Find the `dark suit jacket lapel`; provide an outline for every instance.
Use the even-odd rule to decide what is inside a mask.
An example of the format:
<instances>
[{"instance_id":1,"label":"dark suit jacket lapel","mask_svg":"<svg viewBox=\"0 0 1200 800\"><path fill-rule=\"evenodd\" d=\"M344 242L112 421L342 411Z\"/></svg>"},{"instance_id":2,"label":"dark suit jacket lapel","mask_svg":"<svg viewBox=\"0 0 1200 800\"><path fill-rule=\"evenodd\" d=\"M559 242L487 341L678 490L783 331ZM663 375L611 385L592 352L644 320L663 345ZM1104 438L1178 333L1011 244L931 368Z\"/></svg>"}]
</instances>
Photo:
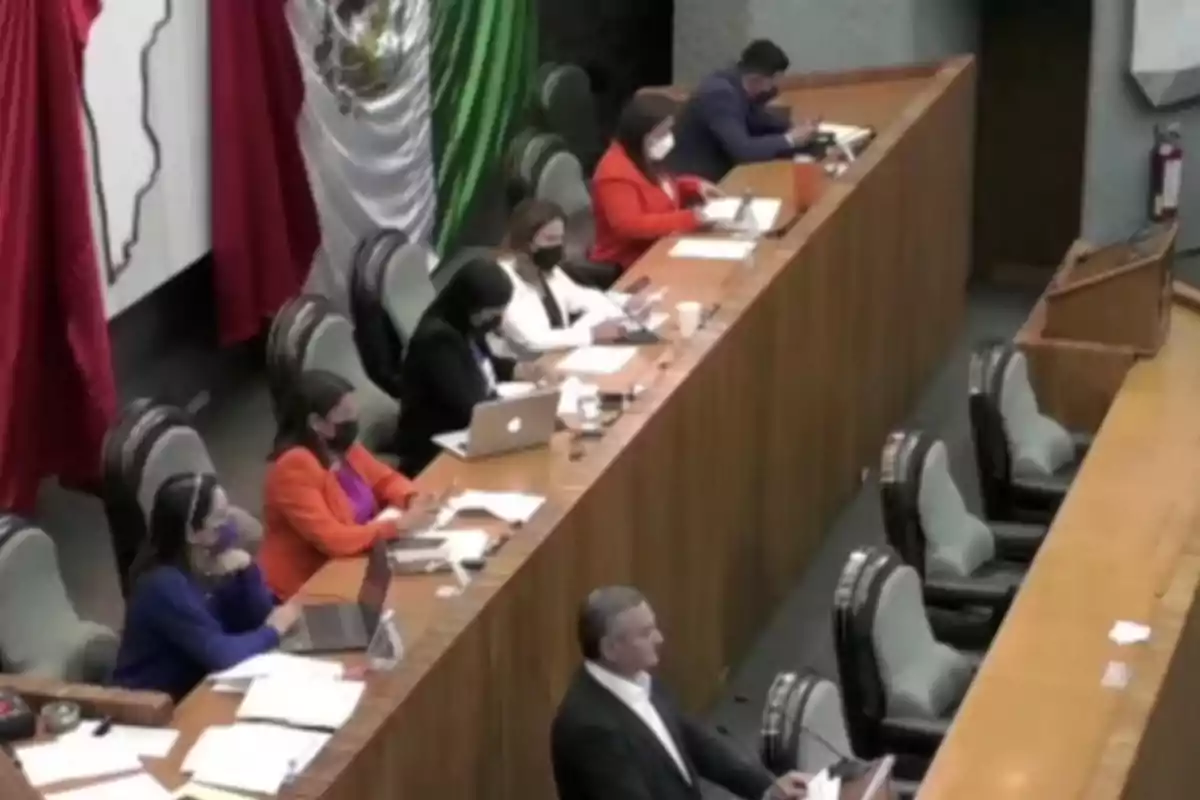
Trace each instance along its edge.
<instances>
[{"instance_id":1,"label":"dark suit jacket lapel","mask_svg":"<svg viewBox=\"0 0 1200 800\"><path fill-rule=\"evenodd\" d=\"M584 670L584 678L591 692L614 713L624 729L643 743L643 752L656 753L667 767L682 783L687 784L675 760L652 729L623 701ZM663 713L663 709L652 691L651 698L688 770L692 785L695 785L697 778L695 771L683 747L683 741L673 720Z\"/></svg>"},{"instance_id":2,"label":"dark suit jacket lapel","mask_svg":"<svg viewBox=\"0 0 1200 800\"><path fill-rule=\"evenodd\" d=\"M694 765L684 745L685 741L680 724L680 717L679 712L672 701L660 689L657 680L653 680L651 686L651 701L675 743L678 751L688 771L691 781L694 785L699 778Z\"/></svg>"}]
</instances>

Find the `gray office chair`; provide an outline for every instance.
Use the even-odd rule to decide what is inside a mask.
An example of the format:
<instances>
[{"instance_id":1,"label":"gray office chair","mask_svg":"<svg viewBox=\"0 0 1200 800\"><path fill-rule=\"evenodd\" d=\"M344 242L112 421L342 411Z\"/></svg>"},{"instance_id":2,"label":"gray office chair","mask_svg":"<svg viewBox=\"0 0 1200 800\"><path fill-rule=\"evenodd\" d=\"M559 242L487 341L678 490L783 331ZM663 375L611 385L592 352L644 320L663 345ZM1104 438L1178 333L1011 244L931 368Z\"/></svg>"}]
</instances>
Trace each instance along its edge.
<instances>
[{"instance_id":1,"label":"gray office chair","mask_svg":"<svg viewBox=\"0 0 1200 800\"><path fill-rule=\"evenodd\" d=\"M403 342L385 308L384 277L385 268L396 252L408 244L408 237L402 230L389 228L374 230L359 241L352 256L349 299L356 343L364 368L374 383L393 396L399 396L402 382Z\"/></svg>"},{"instance_id":2,"label":"gray office chair","mask_svg":"<svg viewBox=\"0 0 1200 800\"><path fill-rule=\"evenodd\" d=\"M813 775L827 768L836 773L853 767L859 760L853 751L846 725L841 694L836 684L810 670L778 673L768 690L761 718L760 751L763 764L774 774L782 775L792 770ZM928 762L918 763L919 773L905 777L894 773L894 787L902 800L916 796L917 782L923 775Z\"/></svg>"},{"instance_id":3,"label":"gray office chair","mask_svg":"<svg viewBox=\"0 0 1200 800\"><path fill-rule=\"evenodd\" d=\"M275 417L279 418L285 406L287 393L294 384L300 369L301 353L316 324L325 314L334 313L331 305L325 296L304 293L290 301L278 312L269 329L266 347L266 362L268 385Z\"/></svg>"},{"instance_id":4,"label":"gray office chair","mask_svg":"<svg viewBox=\"0 0 1200 800\"><path fill-rule=\"evenodd\" d=\"M872 759L891 752L921 761L931 760L977 669L978 658L941 643L935 637L927 617L920 579L915 569L902 563L895 555L881 548L866 547L854 551L845 565L835 591L833 617L835 647L848 732L856 754Z\"/></svg>"},{"instance_id":5,"label":"gray office chair","mask_svg":"<svg viewBox=\"0 0 1200 800\"><path fill-rule=\"evenodd\" d=\"M968 646L987 646L998 629L1046 533L1045 527L1012 523L986 523L969 512L951 474L947 449L943 442L918 430L890 433L882 453L880 486L884 524L888 542L906 563L914 567L922 579L933 627L943 641ZM935 611L954 612L944 615Z\"/></svg>"},{"instance_id":6,"label":"gray office chair","mask_svg":"<svg viewBox=\"0 0 1200 800\"><path fill-rule=\"evenodd\" d=\"M593 88L586 72L577 65L547 63L540 68L536 80L538 113L547 128L562 137L571 153L577 158L587 175L593 170L603 149L603 140L599 125Z\"/></svg>"},{"instance_id":7,"label":"gray office chair","mask_svg":"<svg viewBox=\"0 0 1200 800\"><path fill-rule=\"evenodd\" d=\"M393 447L396 424L399 412L399 403L371 381L364 368L355 345L352 324L343 316L332 312L322 315L303 344L300 362L301 370L320 369L338 374L353 384L360 413L360 441L372 452L387 452Z\"/></svg>"},{"instance_id":8,"label":"gray office chair","mask_svg":"<svg viewBox=\"0 0 1200 800\"><path fill-rule=\"evenodd\" d=\"M142 461L137 492L138 501L149 524L158 490L172 476L178 474L218 474L201 436L192 426L185 413L175 408L168 423L153 433ZM263 532L262 524L253 514L231 502L228 509L229 519L237 529L239 546L252 554L256 553L261 543Z\"/></svg>"},{"instance_id":9,"label":"gray office chair","mask_svg":"<svg viewBox=\"0 0 1200 800\"><path fill-rule=\"evenodd\" d=\"M1060 505L1091 443L1091 436L1072 433L1041 412L1030 382L1026 357L1010 343L996 342L980 347L972 354L969 383L969 410L984 507L988 519L1048 523Z\"/></svg>"},{"instance_id":10,"label":"gray office chair","mask_svg":"<svg viewBox=\"0 0 1200 800\"><path fill-rule=\"evenodd\" d=\"M381 298L384 311L397 332L403 345L409 342L422 316L435 298L436 294L430 268L431 250L417 243L409 243L393 251L382 267L381 280Z\"/></svg>"},{"instance_id":11,"label":"gray office chair","mask_svg":"<svg viewBox=\"0 0 1200 800\"><path fill-rule=\"evenodd\" d=\"M60 573L55 544L43 530L14 515L0 513L0 672L29 675L71 682L102 683L107 680L115 663L119 638L107 627L80 618L69 598Z\"/></svg>"}]
</instances>

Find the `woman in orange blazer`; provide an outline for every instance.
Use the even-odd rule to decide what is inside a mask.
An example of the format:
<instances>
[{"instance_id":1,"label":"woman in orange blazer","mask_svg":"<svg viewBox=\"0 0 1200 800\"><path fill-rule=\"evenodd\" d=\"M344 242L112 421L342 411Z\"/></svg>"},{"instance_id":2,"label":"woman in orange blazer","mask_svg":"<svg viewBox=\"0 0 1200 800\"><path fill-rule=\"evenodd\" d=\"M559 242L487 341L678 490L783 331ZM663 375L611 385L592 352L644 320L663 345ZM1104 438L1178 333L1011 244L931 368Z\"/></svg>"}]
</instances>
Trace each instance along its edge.
<instances>
[{"instance_id":1,"label":"woman in orange blazer","mask_svg":"<svg viewBox=\"0 0 1200 800\"><path fill-rule=\"evenodd\" d=\"M613 142L599 162L592 179L593 209L595 221L595 240L589 255L590 261L616 264L624 272L661 237L698 231L707 225L702 210L704 202L721 194L711 183L696 177L671 175L662 164L674 146L672 102L661 95L643 94L634 97L621 112Z\"/></svg>"},{"instance_id":2,"label":"woman in orange blazer","mask_svg":"<svg viewBox=\"0 0 1200 800\"><path fill-rule=\"evenodd\" d=\"M357 441L357 412L351 384L338 375L317 369L301 374L281 419L265 487L265 530L257 559L269 587L282 602L291 598L330 558L353 556L367 551L376 540L392 538L429 524L435 509L430 498L418 498L409 479L379 461ZM389 507L407 510L398 518L376 521L380 512Z\"/></svg>"}]
</instances>

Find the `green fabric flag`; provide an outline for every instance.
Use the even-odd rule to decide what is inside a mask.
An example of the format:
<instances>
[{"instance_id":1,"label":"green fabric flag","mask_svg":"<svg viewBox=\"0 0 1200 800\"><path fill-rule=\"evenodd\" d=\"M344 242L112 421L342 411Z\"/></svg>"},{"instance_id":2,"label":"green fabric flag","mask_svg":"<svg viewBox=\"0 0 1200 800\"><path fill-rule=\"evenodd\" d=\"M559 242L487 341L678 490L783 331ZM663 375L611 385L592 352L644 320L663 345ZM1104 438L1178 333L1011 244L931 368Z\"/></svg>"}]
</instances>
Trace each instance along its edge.
<instances>
[{"instance_id":1,"label":"green fabric flag","mask_svg":"<svg viewBox=\"0 0 1200 800\"><path fill-rule=\"evenodd\" d=\"M434 0L432 10L431 68L434 142L439 213L436 245L443 254L455 245L486 179L500 163L517 124L525 114L530 85L536 70L536 0Z\"/></svg>"}]
</instances>

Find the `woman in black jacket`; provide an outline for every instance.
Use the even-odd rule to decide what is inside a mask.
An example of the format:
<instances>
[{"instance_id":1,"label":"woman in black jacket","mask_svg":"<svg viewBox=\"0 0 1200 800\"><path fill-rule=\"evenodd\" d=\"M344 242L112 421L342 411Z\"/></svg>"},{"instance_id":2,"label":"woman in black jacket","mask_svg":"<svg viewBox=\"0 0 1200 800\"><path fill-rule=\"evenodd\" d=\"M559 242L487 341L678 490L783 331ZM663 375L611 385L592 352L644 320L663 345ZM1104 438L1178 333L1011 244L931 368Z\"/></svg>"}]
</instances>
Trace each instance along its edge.
<instances>
[{"instance_id":1,"label":"woman in black jacket","mask_svg":"<svg viewBox=\"0 0 1200 800\"><path fill-rule=\"evenodd\" d=\"M431 440L434 435L468 428L475 404L496 397L496 383L511 380L515 364L494 354L486 342L487 334L497 329L512 295L512 281L494 261L482 258L465 263L423 315L408 345L404 363L401 410L396 439L396 451L401 459L401 471L414 477L438 455L439 447Z\"/></svg>"}]
</instances>

